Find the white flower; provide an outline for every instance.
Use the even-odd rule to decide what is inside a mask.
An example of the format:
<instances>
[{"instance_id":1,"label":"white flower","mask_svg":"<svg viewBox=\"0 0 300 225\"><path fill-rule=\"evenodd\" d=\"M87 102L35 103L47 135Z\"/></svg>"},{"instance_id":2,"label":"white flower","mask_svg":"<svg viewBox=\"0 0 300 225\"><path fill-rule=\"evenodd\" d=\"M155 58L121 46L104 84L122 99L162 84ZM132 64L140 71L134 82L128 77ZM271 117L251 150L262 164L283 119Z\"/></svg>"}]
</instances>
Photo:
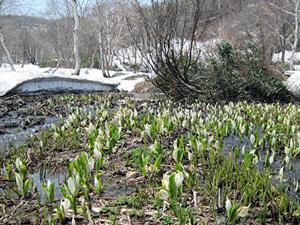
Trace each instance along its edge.
<instances>
[{"instance_id":1,"label":"white flower","mask_svg":"<svg viewBox=\"0 0 300 225\"><path fill-rule=\"evenodd\" d=\"M72 221L72 225L76 225L75 218L73 215Z\"/></svg>"},{"instance_id":2,"label":"white flower","mask_svg":"<svg viewBox=\"0 0 300 225\"><path fill-rule=\"evenodd\" d=\"M270 164L272 165L274 161L275 157L275 152L276 151L272 150L272 154L270 158L269 159Z\"/></svg>"},{"instance_id":3,"label":"white flower","mask_svg":"<svg viewBox=\"0 0 300 225\"><path fill-rule=\"evenodd\" d=\"M242 218L247 216L249 211L250 205L249 206L245 207L247 206L241 207L239 208L238 213L238 217L242 217Z\"/></svg>"},{"instance_id":4,"label":"white flower","mask_svg":"<svg viewBox=\"0 0 300 225\"><path fill-rule=\"evenodd\" d=\"M49 191L51 184L51 182L48 178L47 183L47 188Z\"/></svg>"},{"instance_id":5,"label":"white flower","mask_svg":"<svg viewBox=\"0 0 300 225\"><path fill-rule=\"evenodd\" d=\"M134 109L134 117L137 117L138 115L138 113L136 109Z\"/></svg>"},{"instance_id":6,"label":"white flower","mask_svg":"<svg viewBox=\"0 0 300 225\"><path fill-rule=\"evenodd\" d=\"M75 176L75 182L77 186L78 189L79 187L80 181L80 177L78 173L76 173Z\"/></svg>"},{"instance_id":7,"label":"white flower","mask_svg":"<svg viewBox=\"0 0 300 225\"><path fill-rule=\"evenodd\" d=\"M77 195L77 191L78 189L77 184L74 179L75 178L71 177L68 179L68 187L72 195L75 196Z\"/></svg>"},{"instance_id":8,"label":"white flower","mask_svg":"<svg viewBox=\"0 0 300 225\"><path fill-rule=\"evenodd\" d=\"M202 150L202 145L200 141L198 140L196 140L197 149L200 150Z\"/></svg>"},{"instance_id":9,"label":"white flower","mask_svg":"<svg viewBox=\"0 0 300 225\"><path fill-rule=\"evenodd\" d=\"M251 133L250 140L253 145L255 141L255 136L252 134Z\"/></svg>"},{"instance_id":10,"label":"white flower","mask_svg":"<svg viewBox=\"0 0 300 225\"><path fill-rule=\"evenodd\" d=\"M188 152L188 159L191 161L193 158L193 154L190 152Z\"/></svg>"},{"instance_id":11,"label":"white flower","mask_svg":"<svg viewBox=\"0 0 300 225\"><path fill-rule=\"evenodd\" d=\"M287 147L285 147L285 154L288 155L290 154L291 149Z\"/></svg>"},{"instance_id":12,"label":"white flower","mask_svg":"<svg viewBox=\"0 0 300 225\"><path fill-rule=\"evenodd\" d=\"M257 156L255 155L253 159L253 163L254 165L258 164L259 160Z\"/></svg>"},{"instance_id":13,"label":"white flower","mask_svg":"<svg viewBox=\"0 0 300 225\"><path fill-rule=\"evenodd\" d=\"M169 195L167 191L163 189L161 189L158 194L158 197L163 200L167 201L169 197Z\"/></svg>"},{"instance_id":14,"label":"white flower","mask_svg":"<svg viewBox=\"0 0 300 225\"><path fill-rule=\"evenodd\" d=\"M60 210L64 213L64 216L70 208L71 204L70 200L68 199L65 199L61 200Z\"/></svg>"},{"instance_id":15,"label":"white flower","mask_svg":"<svg viewBox=\"0 0 300 225\"><path fill-rule=\"evenodd\" d=\"M91 122L88 127L89 128L85 128L85 129L88 134L92 133L95 129L95 127Z\"/></svg>"},{"instance_id":16,"label":"white flower","mask_svg":"<svg viewBox=\"0 0 300 225\"><path fill-rule=\"evenodd\" d=\"M98 132L98 136L101 136L99 137L103 136L103 132L99 127Z\"/></svg>"},{"instance_id":17,"label":"white flower","mask_svg":"<svg viewBox=\"0 0 300 225\"><path fill-rule=\"evenodd\" d=\"M164 174L162 182L162 186L163 185L165 189L169 190L169 182L170 176L168 171L166 174Z\"/></svg>"},{"instance_id":18,"label":"white flower","mask_svg":"<svg viewBox=\"0 0 300 225\"><path fill-rule=\"evenodd\" d=\"M151 137L151 125L147 124L144 125L146 133L149 137Z\"/></svg>"},{"instance_id":19,"label":"white flower","mask_svg":"<svg viewBox=\"0 0 300 225\"><path fill-rule=\"evenodd\" d=\"M177 174L176 172L175 179L176 187L178 188L182 185L184 178L184 176L182 172L178 172Z\"/></svg>"},{"instance_id":20,"label":"white flower","mask_svg":"<svg viewBox=\"0 0 300 225\"><path fill-rule=\"evenodd\" d=\"M286 165L288 166L290 163L290 157L287 155L285 158Z\"/></svg>"},{"instance_id":21,"label":"white flower","mask_svg":"<svg viewBox=\"0 0 300 225\"><path fill-rule=\"evenodd\" d=\"M17 158L15 162L16 167L18 170L20 172L23 166L23 164L21 160L19 159L21 158Z\"/></svg>"},{"instance_id":22,"label":"white flower","mask_svg":"<svg viewBox=\"0 0 300 225\"><path fill-rule=\"evenodd\" d=\"M108 113L106 110L104 111L103 112L102 117L105 118L107 117Z\"/></svg>"},{"instance_id":23,"label":"white flower","mask_svg":"<svg viewBox=\"0 0 300 225\"><path fill-rule=\"evenodd\" d=\"M283 166L280 170L279 175L280 183L282 183L283 179L284 172L283 174L284 170Z\"/></svg>"},{"instance_id":24,"label":"white flower","mask_svg":"<svg viewBox=\"0 0 300 225\"><path fill-rule=\"evenodd\" d=\"M94 167L95 162L93 158L90 158L88 161L88 168L87 166L88 172L87 170L88 174L90 174Z\"/></svg>"},{"instance_id":25,"label":"white flower","mask_svg":"<svg viewBox=\"0 0 300 225\"><path fill-rule=\"evenodd\" d=\"M95 177L94 179L94 183L96 190L99 190L100 186L100 184L99 180Z\"/></svg>"},{"instance_id":26,"label":"white flower","mask_svg":"<svg viewBox=\"0 0 300 225\"><path fill-rule=\"evenodd\" d=\"M81 126L85 127L86 125L86 120L84 120L81 122Z\"/></svg>"},{"instance_id":27,"label":"white flower","mask_svg":"<svg viewBox=\"0 0 300 225\"><path fill-rule=\"evenodd\" d=\"M226 209L228 213L232 205L230 200L227 196L226 205Z\"/></svg>"},{"instance_id":28,"label":"white flower","mask_svg":"<svg viewBox=\"0 0 300 225\"><path fill-rule=\"evenodd\" d=\"M55 130L56 129L56 125L52 123L51 124L51 129Z\"/></svg>"},{"instance_id":29,"label":"white flower","mask_svg":"<svg viewBox=\"0 0 300 225\"><path fill-rule=\"evenodd\" d=\"M176 139L173 144L173 149L172 156L173 158L177 163L178 159L178 152L177 139Z\"/></svg>"},{"instance_id":30,"label":"white flower","mask_svg":"<svg viewBox=\"0 0 300 225\"><path fill-rule=\"evenodd\" d=\"M298 181L295 181L295 185L294 192L297 193L299 188L299 184Z\"/></svg>"},{"instance_id":31,"label":"white flower","mask_svg":"<svg viewBox=\"0 0 300 225\"><path fill-rule=\"evenodd\" d=\"M100 144L97 142L96 141L94 148L94 156L96 160L99 160L102 156L102 154L100 150L99 151Z\"/></svg>"},{"instance_id":32,"label":"white flower","mask_svg":"<svg viewBox=\"0 0 300 225\"><path fill-rule=\"evenodd\" d=\"M153 152L157 151L156 150L156 148L155 144L154 144L150 146L150 150Z\"/></svg>"},{"instance_id":33,"label":"white flower","mask_svg":"<svg viewBox=\"0 0 300 225\"><path fill-rule=\"evenodd\" d=\"M244 145L241 150L241 154L244 155L246 150L246 145Z\"/></svg>"},{"instance_id":34,"label":"white flower","mask_svg":"<svg viewBox=\"0 0 300 225\"><path fill-rule=\"evenodd\" d=\"M188 124L187 120L184 120L182 123L182 127L187 127L187 122Z\"/></svg>"},{"instance_id":35,"label":"white flower","mask_svg":"<svg viewBox=\"0 0 300 225\"><path fill-rule=\"evenodd\" d=\"M23 181L21 177L18 173L15 173L16 182L17 184L18 190L22 196L23 194L24 196L24 192L23 185L24 187L23 182Z\"/></svg>"}]
</instances>

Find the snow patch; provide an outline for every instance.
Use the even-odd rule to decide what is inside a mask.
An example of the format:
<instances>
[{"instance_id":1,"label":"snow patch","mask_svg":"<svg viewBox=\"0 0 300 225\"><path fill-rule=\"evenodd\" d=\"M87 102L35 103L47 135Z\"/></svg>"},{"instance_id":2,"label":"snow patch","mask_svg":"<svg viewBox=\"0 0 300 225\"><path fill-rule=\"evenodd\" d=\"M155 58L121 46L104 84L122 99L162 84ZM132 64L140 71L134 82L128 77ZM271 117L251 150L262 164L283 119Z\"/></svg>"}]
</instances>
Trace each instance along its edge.
<instances>
[{"instance_id":1,"label":"snow patch","mask_svg":"<svg viewBox=\"0 0 300 225\"><path fill-rule=\"evenodd\" d=\"M76 92L85 91L89 92L94 91L112 91L119 85L115 84L110 84L104 83L97 81L93 81L82 79L67 78L54 76L52 77L42 77L26 80L18 84L4 94L7 95L18 93L29 94L49 93L72 92Z\"/></svg>"},{"instance_id":2,"label":"snow patch","mask_svg":"<svg viewBox=\"0 0 300 225\"><path fill-rule=\"evenodd\" d=\"M287 74L288 72L291 76L288 79L288 80L284 82L290 92L294 94L296 96L300 97L300 71L287 71Z\"/></svg>"},{"instance_id":3,"label":"snow patch","mask_svg":"<svg viewBox=\"0 0 300 225\"><path fill-rule=\"evenodd\" d=\"M38 88L45 90L53 91L55 88L60 89L66 88L66 90L75 91L97 91L101 90L101 85L104 92L105 91L114 89L118 89L122 91L132 91L137 83L143 81L143 79L139 78L129 81L123 79L130 77L138 76L134 73L129 71L122 71L123 75L112 78L105 78L103 75L101 70L97 69L89 69L83 68L81 71L80 76L71 75L73 71L72 69L60 68L53 74L52 73L53 69L49 68L43 68L33 65L26 65L22 68L21 65L15 65L16 71L11 71L9 67L4 67L0 68L0 96L4 95L12 89L19 87L18 91L29 92L31 91L38 92ZM109 71L111 76L120 72L114 71ZM43 79L46 84L41 84ZM28 82L26 81L32 80L32 82ZM25 83L21 88L21 84Z\"/></svg>"},{"instance_id":4,"label":"snow patch","mask_svg":"<svg viewBox=\"0 0 300 225\"><path fill-rule=\"evenodd\" d=\"M123 80L119 86L118 89L121 91L133 92L135 88L135 85L139 83L144 81L146 79L142 78L137 78L139 79L131 80Z\"/></svg>"},{"instance_id":5,"label":"snow patch","mask_svg":"<svg viewBox=\"0 0 300 225\"><path fill-rule=\"evenodd\" d=\"M280 53L276 53L273 55L273 59L272 59L274 62L279 61L281 61L282 53L283 52L278 52ZM285 51L285 61L288 62L290 61L292 55L292 51ZM296 52L295 55L295 61L300 61L300 52Z\"/></svg>"}]
</instances>

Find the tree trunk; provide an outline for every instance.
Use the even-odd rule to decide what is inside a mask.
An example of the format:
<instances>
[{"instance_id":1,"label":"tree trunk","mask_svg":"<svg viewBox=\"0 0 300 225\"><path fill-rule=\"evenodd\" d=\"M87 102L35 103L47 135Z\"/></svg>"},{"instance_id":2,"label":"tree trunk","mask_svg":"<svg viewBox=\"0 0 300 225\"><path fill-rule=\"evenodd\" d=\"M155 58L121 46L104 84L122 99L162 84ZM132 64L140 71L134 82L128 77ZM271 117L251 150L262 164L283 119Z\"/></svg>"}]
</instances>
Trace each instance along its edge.
<instances>
[{"instance_id":1,"label":"tree trunk","mask_svg":"<svg viewBox=\"0 0 300 225\"><path fill-rule=\"evenodd\" d=\"M92 56L92 61L90 67L91 70L94 66L95 64L95 58L97 51L97 50L96 48Z\"/></svg>"},{"instance_id":2,"label":"tree trunk","mask_svg":"<svg viewBox=\"0 0 300 225\"><path fill-rule=\"evenodd\" d=\"M74 50L75 60L76 64L74 73L72 74L77 75L81 74L80 73L81 65L81 60L79 50L79 21L80 19L78 13L77 4L77 0L69 0L71 1L72 9L73 7L74 25L73 35L74 37Z\"/></svg>"},{"instance_id":3,"label":"tree trunk","mask_svg":"<svg viewBox=\"0 0 300 225\"><path fill-rule=\"evenodd\" d=\"M56 67L53 71L52 74L53 74L59 69L61 64L61 60L59 59L57 63Z\"/></svg>"},{"instance_id":4,"label":"tree trunk","mask_svg":"<svg viewBox=\"0 0 300 225\"><path fill-rule=\"evenodd\" d=\"M104 47L103 42L102 34L100 31L99 34L98 41L100 53L100 60L101 68L103 76L104 77L108 78L109 76L106 71L105 55Z\"/></svg>"},{"instance_id":5,"label":"tree trunk","mask_svg":"<svg viewBox=\"0 0 300 225\"><path fill-rule=\"evenodd\" d=\"M294 39L295 37L294 43L292 47L292 52L290 60L290 69L293 70L294 70L295 54L297 49L299 36L299 16L298 12L299 10L299 6L300 0L298 0L296 1L295 14L295 22Z\"/></svg>"},{"instance_id":6,"label":"tree trunk","mask_svg":"<svg viewBox=\"0 0 300 225\"><path fill-rule=\"evenodd\" d=\"M13 71L16 71L13 65L13 63L11 57L11 56L8 49L7 48L5 44L3 35L2 30L0 27L0 41L5 52L9 63L11 67L12 72Z\"/></svg>"},{"instance_id":7,"label":"tree trunk","mask_svg":"<svg viewBox=\"0 0 300 225\"><path fill-rule=\"evenodd\" d=\"M284 37L281 37L280 40L281 44L280 42L281 46L281 53L282 53L281 57L281 61L284 62L285 62L285 58L286 46L286 41Z\"/></svg>"}]
</instances>

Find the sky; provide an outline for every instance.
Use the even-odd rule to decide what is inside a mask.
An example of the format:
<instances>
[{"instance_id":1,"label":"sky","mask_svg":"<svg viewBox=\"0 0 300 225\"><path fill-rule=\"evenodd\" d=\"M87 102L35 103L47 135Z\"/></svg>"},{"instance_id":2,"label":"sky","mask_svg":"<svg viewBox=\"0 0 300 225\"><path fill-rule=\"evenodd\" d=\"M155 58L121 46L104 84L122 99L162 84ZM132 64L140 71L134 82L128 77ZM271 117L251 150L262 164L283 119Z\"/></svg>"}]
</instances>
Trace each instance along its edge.
<instances>
[{"instance_id":1,"label":"sky","mask_svg":"<svg viewBox=\"0 0 300 225\"><path fill-rule=\"evenodd\" d=\"M26 0L26 3L23 7L22 5L22 10L24 14L39 15L41 15L45 9L47 5L47 0Z\"/></svg>"},{"instance_id":2,"label":"sky","mask_svg":"<svg viewBox=\"0 0 300 225\"><path fill-rule=\"evenodd\" d=\"M46 1L48 0L31 0L28 5L32 8L33 11L38 11L40 12L44 10L46 6Z\"/></svg>"},{"instance_id":3,"label":"sky","mask_svg":"<svg viewBox=\"0 0 300 225\"><path fill-rule=\"evenodd\" d=\"M38 16L42 15L45 10L47 6L47 0L24 0L25 4L22 4L22 8L21 10L23 14L30 15L34 15ZM150 1L148 0L140 0L145 3L148 2Z\"/></svg>"}]
</instances>

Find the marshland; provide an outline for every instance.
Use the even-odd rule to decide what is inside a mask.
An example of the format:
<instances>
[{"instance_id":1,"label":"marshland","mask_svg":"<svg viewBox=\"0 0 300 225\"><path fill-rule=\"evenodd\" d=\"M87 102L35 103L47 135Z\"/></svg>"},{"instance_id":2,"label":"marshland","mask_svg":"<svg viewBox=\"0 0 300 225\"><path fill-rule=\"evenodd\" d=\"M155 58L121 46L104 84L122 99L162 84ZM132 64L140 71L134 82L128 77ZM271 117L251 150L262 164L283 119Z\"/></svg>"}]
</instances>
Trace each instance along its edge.
<instances>
[{"instance_id":1,"label":"marshland","mask_svg":"<svg viewBox=\"0 0 300 225\"><path fill-rule=\"evenodd\" d=\"M12 121L16 114L24 116L20 122L28 121L25 127L17 131L7 126L2 127L1 140L8 133L16 135L37 126L45 128L32 133L17 147L2 150L0 163L1 223L39 224L41 223L112 224L170 224L175 223L188 224L297 224L299 211L299 164L300 142L299 123L300 107L295 104L270 104L241 102L213 104L198 101L180 103L154 96L151 100L137 100L127 94L106 94L88 93L79 95L73 94L28 97L16 96L1 99L1 113L5 112L12 117L5 121ZM42 126L48 122L37 118L50 117L56 118L50 126ZM10 108L12 104L20 104L19 111L14 111ZM34 101L36 108L29 107Z\"/></svg>"}]
</instances>

